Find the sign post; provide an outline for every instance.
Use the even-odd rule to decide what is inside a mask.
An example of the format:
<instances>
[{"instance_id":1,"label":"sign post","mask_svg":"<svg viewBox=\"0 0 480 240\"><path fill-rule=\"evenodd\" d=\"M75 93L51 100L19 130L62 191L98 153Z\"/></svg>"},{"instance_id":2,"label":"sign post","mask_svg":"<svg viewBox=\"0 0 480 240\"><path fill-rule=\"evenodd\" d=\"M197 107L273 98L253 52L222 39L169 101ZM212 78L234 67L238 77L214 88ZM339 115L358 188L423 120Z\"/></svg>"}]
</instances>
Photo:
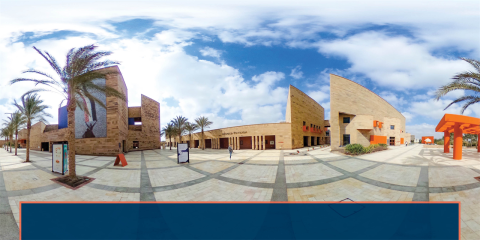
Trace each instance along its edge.
<instances>
[{"instance_id":1,"label":"sign post","mask_svg":"<svg viewBox=\"0 0 480 240\"><path fill-rule=\"evenodd\" d=\"M188 162L189 164L189 151L188 144L186 143L180 143L178 144L177 145L177 164L182 163Z\"/></svg>"},{"instance_id":2,"label":"sign post","mask_svg":"<svg viewBox=\"0 0 480 240\"><path fill-rule=\"evenodd\" d=\"M61 173L63 176L68 170L68 144L53 144L52 149L52 172L54 172Z\"/></svg>"}]
</instances>

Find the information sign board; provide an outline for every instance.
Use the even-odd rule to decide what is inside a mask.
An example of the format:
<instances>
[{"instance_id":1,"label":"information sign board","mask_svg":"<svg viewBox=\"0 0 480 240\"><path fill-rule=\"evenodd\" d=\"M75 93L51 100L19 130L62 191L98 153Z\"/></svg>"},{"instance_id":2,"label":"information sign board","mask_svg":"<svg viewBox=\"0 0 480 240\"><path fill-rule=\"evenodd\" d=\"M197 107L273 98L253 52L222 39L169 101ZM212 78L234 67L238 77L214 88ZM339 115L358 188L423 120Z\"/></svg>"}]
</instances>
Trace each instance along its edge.
<instances>
[{"instance_id":1,"label":"information sign board","mask_svg":"<svg viewBox=\"0 0 480 240\"><path fill-rule=\"evenodd\" d=\"M177 144L177 164L179 163L183 163L188 162L189 164L189 151L188 144L186 143L181 143Z\"/></svg>"},{"instance_id":2,"label":"information sign board","mask_svg":"<svg viewBox=\"0 0 480 240\"><path fill-rule=\"evenodd\" d=\"M68 170L68 144L53 144L52 149L52 172L54 172L61 173L63 176Z\"/></svg>"}]
</instances>

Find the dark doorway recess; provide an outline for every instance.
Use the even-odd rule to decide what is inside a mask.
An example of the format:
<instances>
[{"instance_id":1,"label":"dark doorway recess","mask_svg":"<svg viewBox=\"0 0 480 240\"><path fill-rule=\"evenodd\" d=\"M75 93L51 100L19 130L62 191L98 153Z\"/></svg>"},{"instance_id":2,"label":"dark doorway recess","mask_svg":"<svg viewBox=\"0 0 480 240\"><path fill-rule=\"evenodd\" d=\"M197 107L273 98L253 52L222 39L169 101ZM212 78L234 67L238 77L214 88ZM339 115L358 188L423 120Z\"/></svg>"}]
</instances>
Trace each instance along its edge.
<instances>
[{"instance_id":1,"label":"dark doorway recess","mask_svg":"<svg viewBox=\"0 0 480 240\"><path fill-rule=\"evenodd\" d=\"M41 146L42 151L49 151L49 144L50 146L49 142L43 142L42 141Z\"/></svg>"},{"instance_id":2,"label":"dark doorway recess","mask_svg":"<svg viewBox=\"0 0 480 240\"><path fill-rule=\"evenodd\" d=\"M205 139L205 148L212 148L211 143L212 142L211 139Z\"/></svg>"},{"instance_id":3,"label":"dark doorway recess","mask_svg":"<svg viewBox=\"0 0 480 240\"><path fill-rule=\"evenodd\" d=\"M199 146L199 140L194 140L194 148L198 148Z\"/></svg>"},{"instance_id":4,"label":"dark doorway recess","mask_svg":"<svg viewBox=\"0 0 480 240\"><path fill-rule=\"evenodd\" d=\"M275 149L275 135L267 135L269 136L265 136L265 149ZM273 140L273 145L272 143Z\"/></svg>"},{"instance_id":5,"label":"dark doorway recess","mask_svg":"<svg viewBox=\"0 0 480 240\"><path fill-rule=\"evenodd\" d=\"M317 144L313 144L315 143L315 137L311 137L311 146L315 146Z\"/></svg>"},{"instance_id":6,"label":"dark doorway recess","mask_svg":"<svg viewBox=\"0 0 480 240\"><path fill-rule=\"evenodd\" d=\"M320 137L317 137L317 145L320 145Z\"/></svg>"},{"instance_id":7,"label":"dark doorway recess","mask_svg":"<svg viewBox=\"0 0 480 240\"><path fill-rule=\"evenodd\" d=\"M220 148L225 149L229 148L228 147L228 138L221 138L219 139L220 141Z\"/></svg>"},{"instance_id":8,"label":"dark doorway recess","mask_svg":"<svg viewBox=\"0 0 480 240\"><path fill-rule=\"evenodd\" d=\"M395 144L395 137L390 137L390 145L394 146Z\"/></svg>"},{"instance_id":9,"label":"dark doorway recess","mask_svg":"<svg viewBox=\"0 0 480 240\"><path fill-rule=\"evenodd\" d=\"M252 137L248 136L250 137L239 137L240 147L240 149L252 149Z\"/></svg>"},{"instance_id":10,"label":"dark doorway recess","mask_svg":"<svg viewBox=\"0 0 480 240\"><path fill-rule=\"evenodd\" d=\"M307 147L308 145L308 136L304 136L303 139L303 143L304 147Z\"/></svg>"}]
</instances>

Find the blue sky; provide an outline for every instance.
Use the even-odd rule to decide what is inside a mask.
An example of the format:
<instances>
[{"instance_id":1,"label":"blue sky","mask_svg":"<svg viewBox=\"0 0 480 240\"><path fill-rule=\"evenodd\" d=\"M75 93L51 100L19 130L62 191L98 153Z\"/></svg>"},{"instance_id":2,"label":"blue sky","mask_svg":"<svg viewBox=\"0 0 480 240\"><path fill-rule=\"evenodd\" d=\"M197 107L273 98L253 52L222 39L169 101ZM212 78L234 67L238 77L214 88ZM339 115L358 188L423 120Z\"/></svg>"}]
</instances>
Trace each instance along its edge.
<instances>
[{"instance_id":1,"label":"blue sky","mask_svg":"<svg viewBox=\"0 0 480 240\"><path fill-rule=\"evenodd\" d=\"M74 1L67 3L60 1L26 1L21 3L2 0L0 13L0 115L14 110L10 103L28 89L32 88L32 84L8 85L9 80L21 76L21 71L32 67L51 72L44 60L32 50L32 46L48 51L62 63L68 49L93 43L114 53L110 58L121 62L120 67L128 88L129 106L140 105L140 93L161 102L161 125L165 124L177 115L183 115L192 120L199 116L208 116L214 123L213 128L260 123L284 121L288 84L293 85L308 94L323 106L329 118L329 73L336 74L357 82L378 94L403 113L407 120L407 131L418 136L434 134L434 128L445 112L459 114L460 105L454 105L446 111L442 110L451 100L468 93L460 91L448 95L440 101L433 101L433 93L441 85L449 82L453 74L472 69L458 57L478 58L480 51L480 1L418 1L392 2L364 1L357 3L348 1L299 1L293 4L288 1L247 1L240 3L226 3L222 1L146 1L138 2L118 1L114 6L108 1ZM42 96L51 107L51 123L55 123L60 96L46 94ZM465 111L466 115L480 117L480 103Z\"/></svg>"}]
</instances>

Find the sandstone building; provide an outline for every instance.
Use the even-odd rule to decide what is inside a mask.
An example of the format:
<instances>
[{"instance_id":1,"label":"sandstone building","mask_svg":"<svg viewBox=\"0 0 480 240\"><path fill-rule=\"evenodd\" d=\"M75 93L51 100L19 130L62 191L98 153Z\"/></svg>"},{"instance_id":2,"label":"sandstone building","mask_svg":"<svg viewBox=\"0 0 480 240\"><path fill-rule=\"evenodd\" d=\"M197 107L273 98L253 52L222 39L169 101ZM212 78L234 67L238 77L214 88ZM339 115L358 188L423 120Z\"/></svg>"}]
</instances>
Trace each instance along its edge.
<instances>
[{"instance_id":1,"label":"sandstone building","mask_svg":"<svg viewBox=\"0 0 480 240\"><path fill-rule=\"evenodd\" d=\"M328 140L325 133L325 127L327 122L324 121L324 108L314 100L298 89L290 85L289 90L286 108L286 117L285 122L275 123L246 125L210 130L204 132L205 144L205 148L211 148L215 149L226 148L232 143L234 149L252 149L256 150L275 149L292 149L301 148L307 146L315 146L325 144ZM194 133L190 141L189 135L182 136L181 142L186 143L195 148L201 146L201 133ZM172 139L172 145L175 146L179 141L178 136ZM165 139L169 143L169 139Z\"/></svg>"},{"instance_id":2,"label":"sandstone building","mask_svg":"<svg viewBox=\"0 0 480 240\"><path fill-rule=\"evenodd\" d=\"M160 148L160 104L156 101L143 95L141 97L141 106L135 107L128 107L128 91L122 75L118 67L114 66L100 70L110 72L106 77L101 84L104 84L124 93L127 98L126 102L117 98L103 95L103 99L106 109L98 105L93 104L87 100L88 105L92 114L88 115L78 108L75 114L76 129L75 133L76 137L76 153L88 155L113 155L134 150L155 149ZM46 151L51 151L53 143L67 143L67 125L66 108L64 107L59 109L59 124L54 124L48 125L42 122L38 122L32 125L30 136L30 148L33 150ZM22 147L26 147L27 130L24 129L19 132L19 142ZM102 100L102 95L97 97Z\"/></svg>"},{"instance_id":3,"label":"sandstone building","mask_svg":"<svg viewBox=\"0 0 480 240\"><path fill-rule=\"evenodd\" d=\"M350 80L336 75L330 74L330 130L331 146L332 150L339 149L348 144L357 143L366 146L371 144L382 143L390 145L400 145L411 140L410 134L405 132L405 125L406 119L402 114L386 101L382 98L368 89Z\"/></svg>"}]
</instances>

